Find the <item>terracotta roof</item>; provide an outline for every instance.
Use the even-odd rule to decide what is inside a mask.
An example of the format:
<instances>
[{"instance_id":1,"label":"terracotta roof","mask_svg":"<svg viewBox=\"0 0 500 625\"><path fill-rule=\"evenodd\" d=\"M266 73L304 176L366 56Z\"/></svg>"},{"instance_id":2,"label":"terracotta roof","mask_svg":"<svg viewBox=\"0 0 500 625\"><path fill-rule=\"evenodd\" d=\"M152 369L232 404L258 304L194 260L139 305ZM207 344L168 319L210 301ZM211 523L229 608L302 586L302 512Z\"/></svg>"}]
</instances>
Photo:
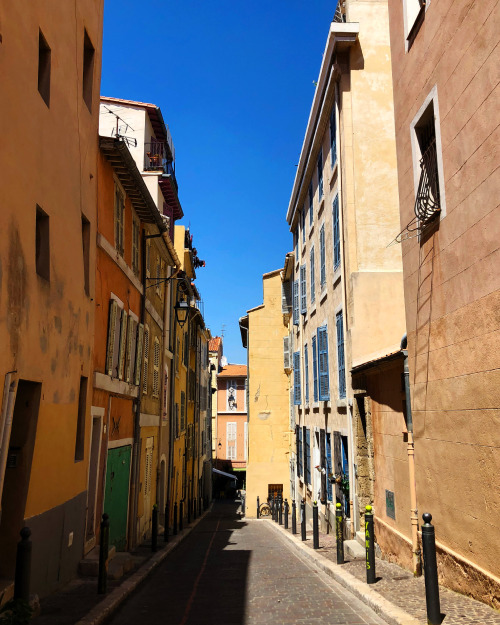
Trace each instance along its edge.
<instances>
[{"instance_id":1,"label":"terracotta roof","mask_svg":"<svg viewBox=\"0 0 500 625\"><path fill-rule=\"evenodd\" d=\"M222 338L220 337L213 337L209 342L209 351L213 352L217 352L222 342Z\"/></svg>"},{"instance_id":2,"label":"terracotta roof","mask_svg":"<svg viewBox=\"0 0 500 625\"><path fill-rule=\"evenodd\" d=\"M247 377L247 365L232 364L228 364L227 366L223 368L221 372L218 375L218 377Z\"/></svg>"}]
</instances>

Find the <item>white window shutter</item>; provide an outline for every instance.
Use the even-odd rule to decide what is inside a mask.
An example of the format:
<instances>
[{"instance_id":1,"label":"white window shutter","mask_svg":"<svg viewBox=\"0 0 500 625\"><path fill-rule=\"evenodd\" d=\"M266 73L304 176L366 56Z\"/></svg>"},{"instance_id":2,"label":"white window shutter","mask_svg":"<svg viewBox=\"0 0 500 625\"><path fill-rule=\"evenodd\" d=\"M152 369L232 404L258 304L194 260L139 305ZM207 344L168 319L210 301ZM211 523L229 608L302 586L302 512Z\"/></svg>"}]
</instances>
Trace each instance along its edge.
<instances>
[{"instance_id":1,"label":"white window shutter","mask_svg":"<svg viewBox=\"0 0 500 625\"><path fill-rule=\"evenodd\" d=\"M112 299L110 302L109 314L108 331L107 356L106 361L106 373L112 377L113 371L113 357L114 353L115 331L117 321L118 307L116 300Z\"/></svg>"},{"instance_id":2,"label":"white window shutter","mask_svg":"<svg viewBox=\"0 0 500 625\"><path fill-rule=\"evenodd\" d=\"M121 318L120 339L119 348L118 371L118 376L116 377L123 381L125 360L125 355L127 340L126 341L127 333L127 323L128 315L123 309L121 312Z\"/></svg>"}]
</instances>

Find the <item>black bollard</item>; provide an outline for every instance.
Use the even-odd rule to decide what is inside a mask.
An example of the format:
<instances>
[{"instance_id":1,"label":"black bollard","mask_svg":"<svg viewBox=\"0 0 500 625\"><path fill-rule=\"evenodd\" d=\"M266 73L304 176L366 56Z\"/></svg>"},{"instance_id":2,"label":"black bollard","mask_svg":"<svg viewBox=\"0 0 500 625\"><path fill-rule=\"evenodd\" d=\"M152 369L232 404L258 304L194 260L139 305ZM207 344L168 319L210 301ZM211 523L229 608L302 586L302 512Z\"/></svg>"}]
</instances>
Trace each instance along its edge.
<instances>
[{"instance_id":1,"label":"black bollard","mask_svg":"<svg viewBox=\"0 0 500 625\"><path fill-rule=\"evenodd\" d=\"M173 535L177 535L178 531L178 505L176 501L174 504L173 527Z\"/></svg>"},{"instance_id":2,"label":"black bollard","mask_svg":"<svg viewBox=\"0 0 500 625\"><path fill-rule=\"evenodd\" d=\"M314 501L313 506L313 549L319 549L319 513L318 506L316 501Z\"/></svg>"},{"instance_id":3,"label":"black bollard","mask_svg":"<svg viewBox=\"0 0 500 625\"><path fill-rule=\"evenodd\" d=\"M279 521L279 525L283 525L283 504L281 496L280 496L278 500L278 507Z\"/></svg>"},{"instance_id":4,"label":"black bollard","mask_svg":"<svg viewBox=\"0 0 500 625\"><path fill-rule=\"evenodd\" d=\"M297 534L296 515L296 504L295 500L292 500L292 534Z\"/></svg>"},{"instance_id":5,"label":"black bollard","mask_svg":"<svg viewBox=\"0 0 500 625\"><path fill-rule=\"evenodd\" d=\"M151 548L152 552L157 552L158 536L158 506L154 503L152 513L152 523L151 544Z\"/></svg>"},{"instance_id":6,"label":"black bollard","mask_svg":"<svg viewBox=\"0 0 500 625\"><path fill-rule=\"evenodd\" d=\"M179 531L182 531L183 529L183 522L184 504L184 500L182 500L180 501L179 510Z\"/></svg>"},{"instance_id":7,"label":"black bollard","mask_svg":"<svg viewBox=\"0 0 500 625\"><path fill-rule=\"evenodd\" d=\"M422 527L422 542L424 565L424 572L427 612L428 625L439 625L441 621L440 603L437 566L435 539L435 531L434 527L431 523L432 517L431 513L423 513L424 524Z\"/></svg>"},{"instance_id":8,"label":"black bollard","mask_svg":"<svg viewBox=\"0 0 500 625\"><path fill-rule=\"evenodd\" d=\"M301 504L300 512L301 528L301 537L302 541L306 541L306 518L305 503L305 499L302 499Z\"/></svg>"},{"instance_id":9,"label":"black bollard","mask_svg":"<svg viewBox=\"0 0 500 625\"><path fill-rule=\"evenodd\" d=\"M32 543L30 539L31 531L28 527L23 527L20 532L21 538L17 545L16 564L15 574L14 597L15 601L19 599L29 603L31 566Z\"/></svg>"},{"instance_id":10,"label":"black bollard","mask_svg":"<svg viewBox=\"0 0 500 625\"><path fill-rule=\"evenodd\" d=\"M284 510L284 528L287 529L288 529L289 523L289 505L287 500L285 497Z\"/></svg>"},{"instance_id":11,"label":"black bollard","mask_svg":"<svg viewBox=\"0 0 500 625\"><path fill-rule=\"evenodd\" d=\"M374 523L373 519L372 506L367 505L365 515L365 535L366 557L366 565L367 583L372 584L376 582L375 563L374 534Z\"/></svg>"},{"instance_id":12,"label":"black bollard","mask_svg":"<svg viewBox=\"0 0 500 625\"><path fill-rule=\"evenodd\" d=\"M345 561L344 556L344 543L343 520L342 503L336 503L336 536L337 558L337 564L344 564Z\"/></svg>"},{"instance_id":13,"label":"black bollard","mask_svg":"<svg viewBox=\"0 0 500 625\"><path fill-rule=\"evenodd\" d=\"M109 536L109 516L105 512L102 516L102 520L100 526L100 540L99 561L98 584L98 594L105 594L107 591L107 580L108 558Z\"/></svg>"},{"instance_id":14,"label":"black bollard","mask_svg":"<svg viewBox=\"0 0 500 625\"><path fill-rule=\"evenodd\" d=\"M260 499L258 495L257 498L257 519L260 518Z\"/></svg>"},{"instance_id":15,"label":"black bollard","mask_svg":"<svg viewBox=\"0 0 500 625\"><path fill-rule=\"evenodd\" d=\"M164 532L164 542L167 543L169 538L169 502L167 502L165 506L165 511Z\"/></svg>"}]
</instances>

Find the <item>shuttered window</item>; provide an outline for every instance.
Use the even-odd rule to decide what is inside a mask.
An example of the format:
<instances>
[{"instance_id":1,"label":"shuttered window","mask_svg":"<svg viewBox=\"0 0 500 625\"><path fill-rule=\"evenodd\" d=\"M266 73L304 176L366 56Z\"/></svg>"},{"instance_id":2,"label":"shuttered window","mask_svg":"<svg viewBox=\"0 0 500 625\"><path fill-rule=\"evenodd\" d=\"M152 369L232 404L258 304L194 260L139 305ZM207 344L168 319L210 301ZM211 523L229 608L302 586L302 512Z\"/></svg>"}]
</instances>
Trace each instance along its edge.
<instances>
[{"instance_id":1,"label":"shuttered window","mask_svg":"<svg viewBox=\"0 0 500 625\"><path fill-rule=\"evenodd\" d=\"M297 465L297 476L300 477L303 475L303 445L302 443L303 439L303 435L302 428L297 425L296 428L296 443Z\"/></svg>"},{"instance_id":2,"label":"shuttered window","mask_svg":"<svg viewBox=\"0 0 500 625\"><path fill-rule=\"evenodd\" d=\"M334 269L338 268L340 264L340 238L339 215L339 205L338 196L337 194L333 202L332 216L333 226L333 240L334 262Z\"/></svg>"},{"instance_id":3,"label":"shuttered window","mask_svg":"<svg viewBox=\"0 0 500 625\"><path fill-rule=\"evenodd\" d=\"M282 313L285 314L289 313L289 312L292 307L292 287L291 282L288 280L282 283Z\"/></svg>"},{"instance_id":4,"label":"shuttered window","mask_svg":"<svg viewBox=\"0 0 500 625\"><path fill-rule=\"evenodd\" d=\"M132 227L132 268L135 274L138 275L140 263L139 259L140 255L140 223L138 219L134 217Z\"/></svg>"},{"instance_id":5,"label":"shuttered window","mask_svg":"<svg viewBox=\"0 0 500 625\"><path fill-rule=\"evenodd\" d=\"M127 341L127 325L128 315L123 309L121 312L121 324L120 328L119 349L118 365L117 370L117 374L118 379L123 380L124 374L125 361L125 357Z\"/></svg>"},{"instance_id":6,"label":"shuttered window","mask_svg":"<svg viewBox=\"0 0 500 625\"><path fill-rule=\"evenodd\" d=\"M136 336L137 322L129 315L127 331L125 364L124 375L124 380L128 383L132 382L133 367L135 358Z\"/></svg>"},{"instance_id":7,"label":"shuttered window","mask_svg":"<svg viewBox=\"0 0 500 625\"><path fill-rule=\"evenodd\" d=\"M326 269L325 246L325 229L323 224L320 231L320 280L321 290L326 284Z\"/></svg>"},{"instance_id":8,"label":"shuttered window","mask_svg":"<svg viewBox=\"0 0 500 625\"><path fill-rule=\"evenodd\" d=\"M154 343L153 366L153 397L159 397L160 383L160 377L159 379L160 371L160 343L159 339L155 336Z\"/></svg>"},{"instance_id":9,"label":"shuttered window","mask_svg":"<svg viewBox=\"0 0 500 625\"><path fill-rule=\"evenodd\" d=\"M185 422L186 414L186 396L184 391L181 391L181 395L180 416L180 431L184 431L186 426Z\"/></svg>"},{"instance_id":10,"label":"shuttered window","mask_svg":"<svg viewBox=\"0 0 500 625\"><path fill-rule=\"evenodd\" d=\"M305 314L307 311L307 302L306 295L307 297L306 282L306 266L305 264L300 267L300 310L301 314Z\"/></svg>"},{"instance_id":11,"label":"shuttered window","mask_svg":"<svg viewBox=\"0 0 500 625\"><path fill-rule=\"evenodd\" d=\"M291 367L290 356L290 338L289 336L285 336L284 338L283 336L283 343L284 365L284 369L290 369Z\"/></svg>"},{"instance_id":12,"label":"shuttered window","mask_svg":"<svg viewBox=\"0 0 500 625\"><path fill-rule=\"evenodd\" d=\"M293 353L294 378L294 405L301 405L301 392L300 369L300 352L298 351Z\"/></svg>"},{"instance_id":13,"label":"shuttered window","mask_svg":"<svg viewBox=\"0 0 500 625\"><path fill-rule=\"evenodd\" d=\"M331 163L332 170L337 160L336 139L336 120L335 101L332 107L330 118L330 141Z\"/></svg>"},{"instance_id":14,"label":"shuttered window","mask_svg":"<svg viewBox=\"0 0 500 625\"><path fill-rule=\"evenodd\" d=\"M118 320L119 310L118 304L115 299L111 299L109 306L108 333L106 367L106 371L107 375L112 376L113 374L114 352L116 329Z\"/></svg>"},{"instance_id":15,"label":"shuttered window","mask_svg":"<svg viewBox=\"0 0 500 625\"><path fill-rule=\"evenodd\" d=\"M310 227L312 227L314 218L313 195L313 191L312 182L309 186L308 192L309 202L309 223Z\"/></svg>"},{"instance_id":16,"label":"shuttered window","mask_svg":"<svg viewBox=\"0 0 500 625\"><path fill-rule=\"evenodd\" d=\"M326 466L327 488L327 497L329 501L333 501L333 491L332 484L330 478L333 472L332 467L331 439L331 434L327 432L326 435Z\"/></svg>"},{"instance_id":17,"label":"shuttered window","mask_svg":"<svg viewBox=\"0 0 500 625\"><path fill-rule=\"evenodd\" d=\"M312 336L312 356L313 362L312 360L313 372L313 394L314 402L318 402L318 389L317 366L317 343L316 336Z\"/></svg>"},{"instance_id":18,"label":"shuttered window","mask_svg":"<svg viewBox=\"0 0 500 625\"><path fill-rule=\"evenodd\" d=\"M305 388L305 402L309 404L309 375L308 352L308 346L307 343L304 347L304 366Z\"/></svg>"},{"instance_id":19,"label":"shuttered window","mask_svg":"<svg viewBox=\"0 0 500 625\"><path fill-rule=\"evenodd\" d=\"M336 316L337 344L338 372L339 398L345 398L346 396L345 362L344 355L344 343L343 320L343 314L341 310Z\"/></svg>"},{"instance_id":20,"label":"shuttered window","mask_svg":"<svg viewBox=\"0 0 500 625\"><path fill-rule=\"evenodd\" d=\"M226 445L227 449L226 458L229 460L236 460L237 456L237 426L236 422L227 422L226 427Z\"/></svg>"},{"instance_id":21,"label":"shuttered window","mask_svg":"<svg viewBox=\"0 0 500 625\"><path fill-rule=\"evenodd\" d=\"M311 247L310 254L310 296L311 304L315 302L315 266L314 247Z\"/></svg>"},{"instance_id":22,"label":"shuttered window","mask_svg":"<svg viewBox=\"0 0 500 625\"><path fill-rule=\"evenodd\" d=\"M310 430L304 426L305 441L304 460L304 476L307 484L311 484L311 459L310 436Z\"/></svg>"},{"instance_id":23,"label":"shuttered window","mask_svg":"<svg viewBox=\"0 0 500 625\"><path fill-rule=\"evenodd\" d=\"M153 437L148 437L146 440L145 468L144 489L144 496L148 496L151 492L152 484L153 456L153 444L154 440Z\"/></svg>"},{"instance_id":24,"label":"shuttered window","mask_svg":"<svg viewBox=\"0 0 500 625\"><path fill-rule=\"evenodd\" d=\"M147 394L148 384L148 375L149 353L150 335L149 328L146 324L144 331L144 354L143 369L142 390L143 394Z\"/></svg>"},{"instance_id":25,"label":"shuttered window","mask_svg":"<svg viewBox=\"0 0 500 625\"><path fill-rule=\"evenodd\" d=\"M293 283L293 325L299 325L299 281L295 280Z\"/></svg>"},{"instance_id":26,"label":"shuttered window","mask_svg":"<svg viewBox=\"0 0 500 625\"><path fill-rule=\"evenodd\" d=\"M330 400L329 387L328 349L328 342L327 325L318 328L317 332L318 364L319 400L322 401Z\"/></svg>"},{"instance_id":27,"label":"shuttered window","mask_svg":"<svg viewBox=\"0 0 500 625\"><path fill-rule=\"evenodd\" d=\"M321 148L318 157L317 165L318 183L318 199L320 202L323 196L323 159L322 150Z\"/></svg>"},{"instance_id":28,"label":"shuttered window","mask_svg":"<svg viewBox=\"0 0 500 625\"><path fill-rule=\"evenodd\" d=\"M137 329L136 350L136 357L134 377L134 383L137 387L140 382L140 374L142 366L143 349L144 337L144 324L139 324Z\"/></svg>"}]
</instances>

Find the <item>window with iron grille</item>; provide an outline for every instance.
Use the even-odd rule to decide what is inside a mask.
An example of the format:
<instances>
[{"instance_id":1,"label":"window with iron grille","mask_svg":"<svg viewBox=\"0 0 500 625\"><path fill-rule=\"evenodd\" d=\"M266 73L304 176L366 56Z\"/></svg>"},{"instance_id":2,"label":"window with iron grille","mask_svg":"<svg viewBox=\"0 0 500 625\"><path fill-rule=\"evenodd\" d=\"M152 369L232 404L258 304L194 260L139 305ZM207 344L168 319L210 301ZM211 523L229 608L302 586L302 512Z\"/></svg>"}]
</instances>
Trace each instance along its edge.
<instances>
[{"instance_id":1,"label":"window with iron grille","mask_svg":"<svg viewBox=\"0 0 500 625\"><path fill-rule=\"evenodd\" d=\"M334 265L334 269L337 269L340 265L340 238L339 215L339 203L338 196L337 194L333 202L332 216L333 226L333 237Z\"/></svg>"},{"instance_id":2,"label":"window with iron grille","mask_svg":"<svg viewBox=\"0 0 500 625\"><path fill-rule=\"evenodd\" d=\"M294 378L294 405L301 405L301 391L300 368L300 352L298 351L293 353Z\"/></svg>"},{"instance_id":3,"label":"window with iron grille","mask_svg":"<svg viewBox=\"0 0 500 625\"><path fill-rule=\"evenodd\" d=\"M319 154L317 163L318 185L318 199L320 202L323 196L323 158L322 149L321 147Z\"/></svg>"},{"instance_id":4,"label":"window with iron grille","mask_svg":"<svg viewBox=\"0 0 500 625\"><path fill-rule=\"evenodd\" d=\"M308 346L307 343L304 347L304 367L305 389L305 402L309 404L309 375L308 352Z\"/></svg>"},{"instance_id":5,"label":"window with iron grille","mask_svg":"<svg viewBox=\"0 0 500 625\"><path fill-rule=\"evenodd\" d=\"M306 266L305 264L300 267L300 310L301 314L306 314L307 310L306 287Z\"/></svg>"},{"instance_id":6,"label":"window with iron grille","mask_svg":"<svg viewBox=\"0 0 500 625\"><path fill-rule=\"evenodd\" d=\"M310 251L310 296L311 304L315 303L315 266L314 249L314 245Z\"/></svg>"},{"instance_id":7,"label":"window with iron grille","mask_svg":"<svg viewBox=\"0 0 500 625\"><path fill-rule=\"evenodd\" d=\"M432 100L420 119L415 125L414 130L420 153L420 176L416 196L414 211L421 228L433 220L441 212L441 203L439 183L434 104Z\"/></svg>"},{"instance_id":8,"label":"window with iron grille","mask_svg":"<svg viewBox=\"0 0 500 625\"><path fill-rule=\"evenodd\" d=\"M339 388L339 398L345 398L346 394L345 363L344 356L344 342L343 319L343 314L341 310L336 316L337 343Z\"/></svg>"},{"instance_id":9,"label":"window with iron grille","mask_svg":"<svg viewBox=\"0 0 500 625\"><path fill-rule=\"evenodd\" d=\"M325 229L323 224L320 231L320 283L322 290L326 283L326 265L325 242Z\"/></svg>"},{"instance_id":10,"label":"window with iron grille","mask_svg":"<svg viewBox=\"0 0 500 625\"><path fill-rule=\"evenodd\" d=\"M319 401L327 401L330 399L329 388L329 374L328 351L328 338L327 325L320 327L317 331L318 366L319 380Z\"/></svg>"},{"instance_id":11,"label":"window with iron grille","mask_svg":"<svg viewBox=\"0 0 500 625\"><path fill-rule=\"evenodd\" d=\"M293 325L299 325L299 281L295 280L293 283Z\"/></svg>"}]
</instances>

